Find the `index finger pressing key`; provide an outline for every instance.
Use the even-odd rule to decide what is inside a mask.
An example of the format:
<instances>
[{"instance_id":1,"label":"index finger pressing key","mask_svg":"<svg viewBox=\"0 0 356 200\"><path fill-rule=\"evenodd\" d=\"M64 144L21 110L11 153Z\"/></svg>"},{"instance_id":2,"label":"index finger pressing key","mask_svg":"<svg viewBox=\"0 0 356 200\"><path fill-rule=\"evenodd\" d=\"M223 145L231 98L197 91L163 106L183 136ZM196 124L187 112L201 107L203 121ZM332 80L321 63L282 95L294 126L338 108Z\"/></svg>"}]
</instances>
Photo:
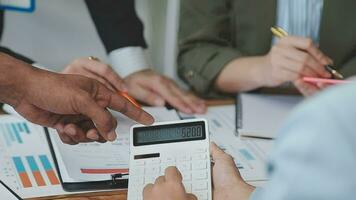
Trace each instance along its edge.
<instances>
[{"instance_id":1,"label":"index finger pressing key","mask_svg":"<svg viewBox=\"0 0 356 200\"><path fill-rule=\"evenodd\" d=\"M182 180L182 176L178 169L175 167L171 166L171 167L166 168L165 173L165 179L168 181L181 182Z\"/></svg>"},{"instance_id":2,"label":"index finger pressing key","mask_svg":"<svg viewBox=\"0 0 356 200\"><path fill-rule=\"evenodd\" d=\"M111 101L109 105L110 108L115 110L123 114L139 123L146 125L150 125L154 122L154 118L149 114L147 112L131 103L130 101L123 97L117 94L112 94Z\"/></svg>"}]
</instances>

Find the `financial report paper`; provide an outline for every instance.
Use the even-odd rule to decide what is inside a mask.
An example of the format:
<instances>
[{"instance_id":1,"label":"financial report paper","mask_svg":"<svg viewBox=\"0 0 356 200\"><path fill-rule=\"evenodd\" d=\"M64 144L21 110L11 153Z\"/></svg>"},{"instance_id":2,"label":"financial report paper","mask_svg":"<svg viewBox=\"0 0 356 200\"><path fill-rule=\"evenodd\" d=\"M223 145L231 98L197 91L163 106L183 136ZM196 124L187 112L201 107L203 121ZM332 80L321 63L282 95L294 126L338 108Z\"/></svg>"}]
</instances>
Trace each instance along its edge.
<instances>
[{"instance_id":1,"label":"financial report paper","mask_svg":"<svg viewBox=\"0 0 356 200\"><path fill-rule=\"evenodd\" d=\"M227 153L228 153L233 157L242 177L243 177L245 181L263 181L268 180L266 169L266 165L269 154L273 146L273 140L253 139L238 137L235 136L235 105L227 105L225 106L221 106L209 107L207 113L203 115L195 115L196 118L204 118L208 120L209 124L210 138L214 142ZM185 117L191 118L192 116L185 115Z\"/></svg>"},{"instance_id":2,"label":"financial report paper","mask_svg":"<svg viewBox=\"0 0 356 200\"><path fill-rule=\"evenodd\" d=\"M58 177L47 142L44 129L43 127L30 123L22 118L8 115L0 115L0 179L4 181L13 191L23 198L27 198L67 194L61 187Z\"/></svg>"},{"instance_id":3,"label":"financial report paper","mask_svg":"<svg viewBox=\"0 0 356 200\"><path fill-rule=\"evenodd\" d=\"M129 166L129 139L130 129L132 125L136 124L135 122L117 112L112 112L118 121L118 126L116 130L118 137L114 142L108 142L103 144L99 143L86 143L75 145L69 145L63 144L57 134L52 134L52 143L53 141L60 169L64 182L96 181L107 180L111 180L111 175L118 173L127 173ZM175 110L169 110L164 107L158 107L154 108L150 107L144 107L145 110L154 116L156 122L164 121L179 120L179 118Z\"/></svg>"}]
</instances>

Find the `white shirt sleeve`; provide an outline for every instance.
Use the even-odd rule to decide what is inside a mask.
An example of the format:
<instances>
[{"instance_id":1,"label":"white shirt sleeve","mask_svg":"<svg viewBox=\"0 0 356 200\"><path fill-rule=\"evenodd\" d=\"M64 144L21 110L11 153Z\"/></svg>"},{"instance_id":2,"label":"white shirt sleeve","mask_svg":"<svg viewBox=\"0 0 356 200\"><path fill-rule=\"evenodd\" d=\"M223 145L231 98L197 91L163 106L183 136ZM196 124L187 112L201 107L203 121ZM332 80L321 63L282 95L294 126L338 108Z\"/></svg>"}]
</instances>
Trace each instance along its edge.
<instances>
[{"instance_id":1,"label":"white shirt sleeve","mask_svg":"<svg viewBox=\"0 0 356 200\"><path fill-rule=\"evenodd\" d=\"M126 47L118 49L111 51L109 55L109 60L112 67L116 72L120 74L121 77L125 77L131 74L145 69L149 69L151 65L146 55L146 54L145 50L141 47Z\"/></svg>"}]
</instances>

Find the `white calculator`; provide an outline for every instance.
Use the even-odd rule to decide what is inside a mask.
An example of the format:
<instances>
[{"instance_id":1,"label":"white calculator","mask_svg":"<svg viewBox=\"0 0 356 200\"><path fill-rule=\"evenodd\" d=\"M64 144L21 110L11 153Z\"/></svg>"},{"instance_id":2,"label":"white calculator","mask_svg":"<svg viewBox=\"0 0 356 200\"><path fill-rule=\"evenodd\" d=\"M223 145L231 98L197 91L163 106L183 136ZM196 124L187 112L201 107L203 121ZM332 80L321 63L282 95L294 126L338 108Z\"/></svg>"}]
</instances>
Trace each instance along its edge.
<instances>
[{"instance_id":1,"label":"white calculator","mask_svg":"<svg viewBox=\"0 0 356 200\"><path fill-rule=\"evenodd\" d=\"M176 166L182 174L184 184L186 192L192 193L200 200L212 200L211 183L211 170L209 146L209 133L207 123L204 119L193 119L191 120L186 120L158 123L156 123L151 126L145 126L139 125L131 127L130 144L130 156L128 196L128 200L142 200L143 188L149 183L154 183L156 178L164 174L166 168L170 166Z\"/></svg>"}]
</instances>

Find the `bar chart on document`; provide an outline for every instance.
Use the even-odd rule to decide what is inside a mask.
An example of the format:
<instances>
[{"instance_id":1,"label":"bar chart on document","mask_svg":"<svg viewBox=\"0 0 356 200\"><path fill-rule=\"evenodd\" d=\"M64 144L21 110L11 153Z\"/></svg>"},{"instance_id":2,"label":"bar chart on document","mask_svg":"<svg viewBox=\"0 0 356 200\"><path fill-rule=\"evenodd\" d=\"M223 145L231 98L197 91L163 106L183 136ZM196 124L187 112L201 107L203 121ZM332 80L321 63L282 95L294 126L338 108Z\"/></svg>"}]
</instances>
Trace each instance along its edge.
<instances>
[{"instance_id":1,"label":"bar chart on document","mask_svg":"<svg viewBox=\"0 0 356 200\"><path fill-rule=\"evenodd\" d=\"M48 192L45 188L56 186L60 188L60 183L56 173L48 147L45 135L42 127L27 122L19 118L11 116L2 116L0 124L0 178L10 186L17 193L24 197L31 197L31 193L37 188L44 193Z\"/></svg>"}]
</instances>

